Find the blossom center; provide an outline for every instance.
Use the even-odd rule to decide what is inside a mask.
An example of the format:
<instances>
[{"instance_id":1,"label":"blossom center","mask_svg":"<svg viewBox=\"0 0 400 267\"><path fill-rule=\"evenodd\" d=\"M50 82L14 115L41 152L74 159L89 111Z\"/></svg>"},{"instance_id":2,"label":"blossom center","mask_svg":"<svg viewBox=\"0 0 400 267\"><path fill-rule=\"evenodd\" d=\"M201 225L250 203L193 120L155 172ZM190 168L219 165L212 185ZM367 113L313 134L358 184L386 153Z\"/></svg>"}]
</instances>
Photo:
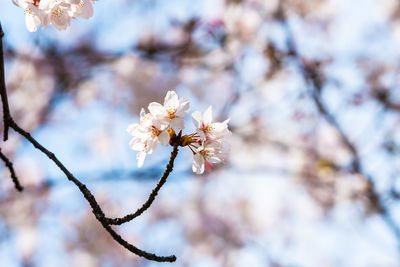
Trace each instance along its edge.
<instances>
[{"instance_id":1,"label":"blossom center","mask_svg":"<svg viewBox=\"0 0 400 267\"><path fill-rule=\"evenodd\" d=\"M210 151L206 150L201 150L200 153L206 160L211 154Z\"/></svg>"},{"instance_id":2,"label":"blossom center","mask_svg":"<svg viewBox=\"0 0 400 267\"><path fill-rule=\"evenodd\" d=\"M151 136L154 137L156 137L162 132L155 127L156 126L152 126Z\"/></svg>"},{"instance_id":3,"label":"blossom center","mask_svg":"<svg viewBox=\"0 0 400 267\"><path fill-rule=\"evenodd\" d=\"M32 15L32 11L29 7L28 9L27 7L26 12L28 15Z\"/></svg>"},{"instance_id":4,"label":"blossom center","mask_svg":"<svg viewBox=\"0 0 400 267\"><path fill-rule=\"evenodd\" d=\"M52 15L56 16L60 16L64 13L63 12L60 7L57 7L52 13Z\"/></svg>"},{"instance_id":5,"label":"blossom center","mask_svg":"<svg viewBox=\"0 0 400 267\"><path fill-rule=\"evenodd\" d=\"M37 7L39 6L39 4L40 0L32 0L31 2L27 1L26 3L31 4Z\"/></svg>"},{"instance_id":6,"label":"blossom center","mask_svg":"<svg viewBox=\"0 0 400 267\"><path fill-rule=\"evenodd\" d=\"M168 118L171 119L172 119L176 118L176 114L175 116L176 111L176 107L172 106L169 106L166 110L168 114Z\"/></svg>"},{"instance_id":7,"label":"blossom center","mask_svg":"<svg viewBox=\"0 0 400 267\"><path fill-rule=\"evenodd\" d=\"M205 125L203 121L202 124L202 128L203 132L211 132L213 129L214 128L210 125Z\"/></svg>"}]
</instances>

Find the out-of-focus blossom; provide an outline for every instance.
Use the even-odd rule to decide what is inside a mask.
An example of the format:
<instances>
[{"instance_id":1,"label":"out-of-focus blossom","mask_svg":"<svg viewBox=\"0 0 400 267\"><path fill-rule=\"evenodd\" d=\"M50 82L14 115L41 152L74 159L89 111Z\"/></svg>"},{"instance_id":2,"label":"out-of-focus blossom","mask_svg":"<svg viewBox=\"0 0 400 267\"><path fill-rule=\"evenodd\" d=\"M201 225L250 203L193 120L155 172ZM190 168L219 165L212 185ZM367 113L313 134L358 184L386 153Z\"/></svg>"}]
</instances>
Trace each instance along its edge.
<instances>
[{"instance_id":1,"label":"out-of-focus blossom","mask_svg":"<svg viewBox=\"0 0 400 267\"><path fill-rule=\"evenodd\" d=\"M71 9L70 7L69 13L71 17L79 17L84 19L88 19L93 16L93 4L91 0L80 0L82 1L77 0L73 0L69 2L75 2L71 4Z\"/></svg>"},{"instance_id":2,"label":"out-of-focus blossom","mask_svg":"<svg viewBox=\"0 0 400 267\"><path fill-rule=\"evenodd\" d=\"M93 14L93 0L23 0L12 0L14 4L24 9L25 9L25 17L27 30L34 33L42 23L45 28L51 23L57 30L65 30L70 24L72 19L79 17L86 19L90 18Z\"/></svg>"}]
</instances>

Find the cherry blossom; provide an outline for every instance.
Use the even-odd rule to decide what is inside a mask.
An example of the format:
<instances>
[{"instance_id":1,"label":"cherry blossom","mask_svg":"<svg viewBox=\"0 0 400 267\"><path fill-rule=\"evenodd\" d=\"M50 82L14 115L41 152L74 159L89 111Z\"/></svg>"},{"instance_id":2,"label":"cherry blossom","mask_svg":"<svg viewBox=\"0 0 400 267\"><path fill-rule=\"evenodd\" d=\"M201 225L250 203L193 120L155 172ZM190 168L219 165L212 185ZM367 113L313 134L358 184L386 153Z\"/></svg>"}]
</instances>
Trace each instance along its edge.
<instances>
[{"instance_id":1,"label":"cherry blossom","mask_svg":"<svg viewBox=\"0 0 400 267\"><path fill-rule=\"evenodd\" d=\"M205 167L207 162L212 163L218 163L222 162L223 157L222 154L222 146L221 142L215 141L210 141L205 141L201 146L196 149L193 158L192 170L197 174L200 174L204 173Z\"/></svg>"},{"instance_id":2,"label":"cherry blossom","mask_svg":"<svg viewBox=\"0 0 400 267\"><path fill-rule=\"evenodd\" d=\"M93 16L93 5L91 0L70 0L71 4L70 13L69 13L71 17L79 17L84 19L88 19Z\"/></svg>"},{"instance_id":3,"label":"cherry blossom","mask_svg":"<svg viewBox=\"0 0 400 267\"><path fill-rule=\"evenodd\" d=\"M197 127L197 133L201 138L205 140L207 138L215 140L223 137L228 133L229 133L228 127L227 125L230 119L228 119L223 122L212 122L212 108L210 105L205 112L202 115L200 111L193 112L192 117L194 125Z\"/></svg>"},{"instance_id":4,"label":"cherry blossom","mask_svg":"<svg viewBox=\"0 0 400 267\"><path fill-rule=\"evenodd\" d=\"M152 154L157 147L159 143L165 146L169 144L170 136L165 130L165 126L160 123L151 113L146 113L144 109L142 109L140 115L140 123L128 125L127 132L135 137L130 141L130 145L133 150L139 151L137 155L139 169L142 166L146 156L146 154Z\"/></svg>"},{"instance_id":5,"label":"cherry blossom","mask_svg":"<svg viewBox=\"0 0 400 267\"><path fill-rule=\"evenodd\" d=\"M18 6L24 9L25 9L25 22L27 29L31 32L35 32L41 24L45 19L46 15L44 11L40 9L37 1L29 1L17 0L13 0L13 3Z\"/></svg>"},{"instance_id":6,"label":"cherry blossom","mask_svg":"<svg viewBox=\"0 0 400 267\"><path fill-rule=\"evenodd\" d=\"M178 98L178 95L173 91L168 91L166 96L164 100L164 106L157 102L153 102L149 104L148 108L151 114L161 121L164 125L169 126L174 129L184 129L184 124L183 117L189 113L190 107L190 102L183 98Z\"/></svg>"},{"instance_id":7,"label":"cherry blossom","mask_svg":"<svg viewBox=\"0 0 400 267\"><path fill-rule=\"evenodd\" d=\"M28 31L35 32L42 23L44 28L51 24L58 30L64 30L70 26L71 20L78 17L87 19L93 16L93 6L94 0L12 0L14 4L24 9L25 9L25 20Z\"/></svg>"},{"instance_id":8,"label":"cherry blossom","mask_svg":"<svg viewBox=\"0 0 400 267\"><path fill-rule=\"evenodd\" d=\"M193 113L192 118L196 128L195 132L182 135L182 131L185 127L184 122L184 117L188 114L190 107L190 102L183 98L179 98L175 91L168 91L164 101L164 106L154 101L148 105L149 113L146 113L144 109L141 110L139 123L129 125L127 131L135 137L130 141L130 145L133 150L139 151L137 155L138 167L142 166L147 154L152 154L160 142L160 144L164 145L180 146L189 148L193 154L192 171L198 174L202 174L206 170L211 170L212 164L222 162L226 153L224 144L227 137L230 133L228 126L229 119L222 122L212 122L212 109L211 105L203 114L199 111ZM180 131L177 136L177 131Z\"/></svg>"}]
</instances>

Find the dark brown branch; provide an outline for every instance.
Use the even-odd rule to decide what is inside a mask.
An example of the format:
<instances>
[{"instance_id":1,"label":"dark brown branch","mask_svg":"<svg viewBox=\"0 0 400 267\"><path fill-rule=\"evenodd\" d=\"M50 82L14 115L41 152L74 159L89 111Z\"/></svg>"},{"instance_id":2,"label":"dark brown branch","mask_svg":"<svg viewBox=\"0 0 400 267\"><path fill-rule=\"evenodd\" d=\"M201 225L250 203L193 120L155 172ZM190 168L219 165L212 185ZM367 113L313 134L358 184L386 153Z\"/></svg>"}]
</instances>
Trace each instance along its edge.
<instances>
[{"instance_id":1,"label":"dark brown branch","mask_svg":"<svg viewBox=\"0 0 400 267\"><path fill-rule=\"evenodd\" d=\"M0 86L1 92L0 90L1 99L3 106L3 130L4 128L3 136L3 140L6 141L8 140L8 132L9 126L8 122L11 118L9 108L8 100L6 92L5 78L4 67L4 61L3 44L2 40L3 40L4 33L1 26L1 22L0 24L0 36L1 40L0 45L0 81Z\"/></svg>"},{"instance_id":2,"label":"dark brown branch","mask_svg":"<svg viewBox=\"0 0 400 267\"><path fill-rule=\"evenodd\" d=\"M118 225L128 222L135 218L139 216L150 207L152 203L157 195L159 191L166 181L168 176L172 172L174 164L174 161L177 155L178 151L178 142L175 142L174 148L171 154L169 162L163 174L159 180L157 186L153 189L146 202L135 212L131 214L129 214L121 218L105 218L107 223L109 224Z\"/></svg>"},{"instance_id":3,"label":"dark brown branch","mask_svg":"<svg viewBox=\"0 0 400 267\"><path fill-rule=\"evenodd\" d=\"M21 192L23 191L23 188L20 183L17 177L12 163L2 152L0 148L0 157L3 161L8 169L9 169L11 177L12 180L16 189Z\"/></svg>"},{"instance_id":4,"label":"dark brown branch","mask_svg":"<svg viewBox=\"0 0 400 267\"><path fill-rule=\"evenodd\" d=\"M146 258L146 259L161 262L173 262L177 259L174 255L168 256L160 256L141 250L129 243L114 231L107 221L103 211L100 207L94 196L85 185L78 180L59 160L55 155L44 147L35 139L31 135L31 134L22 129L12 118L9 111L4 75L4 59L2 46L1 45L0 58L1 56L0 68L2 71L0 91L3 107L3 113L4 127L6 130L4 132L4 139L7 140L6 135L8 135L8 127L13 129L27 140L37 149L46 155L49 159L55 163L58 167L67 177L71 181L76 185L89 203L96 218L110 235L122 246L139 256ZM174 142L174 151L171 153L177 153L177 146L180 142ZM2 45L2 38L4 35L0 24L1 42ZM176 155L172 158L175 159ZM170 168L172 170L171 165Z\"/></svg>"}]
</instances>

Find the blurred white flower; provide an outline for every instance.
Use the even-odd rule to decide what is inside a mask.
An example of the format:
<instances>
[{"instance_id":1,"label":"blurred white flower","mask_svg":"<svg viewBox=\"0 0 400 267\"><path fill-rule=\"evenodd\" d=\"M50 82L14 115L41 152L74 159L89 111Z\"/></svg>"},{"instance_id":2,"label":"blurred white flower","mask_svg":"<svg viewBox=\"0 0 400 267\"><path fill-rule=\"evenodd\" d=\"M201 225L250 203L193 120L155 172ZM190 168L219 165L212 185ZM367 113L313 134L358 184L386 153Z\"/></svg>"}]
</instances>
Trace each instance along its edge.
<instances>
[{"instance_id":1,"label":"blurred white flower","mask_svg":"<svg viewBox=\"0 0 400 267\"><path fill-rule=\"evenodd\" d=\"M65 30L70 24L71 20L77 17L87 19L93 16L93 0L12 0L15 5L25 9L26 15L25 17L27 29L31 32L35 32L41 24L46 27L51 23L57 30Z\"/></svg>"},{"instance_id":2,"label":"blurred white flower","mask_svg":"<svg viewBox=\"0 0 400 267\"><path fill-rule=\"evenodd\" d=\"M183 117L189 113L190 107L190 102L183 98L178 98L176 92L172 91L168 91L166 96L164 100L164 106L159 103L155 102L150 103L148 107L150 113L164 125L167 126L169 125L172 128L177 130L184 129L184 124Z\"/></svg>"},{"instance_id":3,"label":"blurred white flower","mask_svg":"<svg viewBox=\"0 0 400 267\"><path fill-rule=\"evenodd\" d=\"M35 32L38 28L42 22L44 20L45 20L46 15L43 11L43 10L39 9L37 5L36 6L36 1L32 2L20 0L13 0L13 3L18 6L25 9L25 22L27 29L31 32Z\"/></svg>"},{"instance_id":4,"label":"blurred white flower","mask_svg":"<svg viewBox=\"0 0 400 267\"><path fill-rule=\"evenodd\" d=\"M91 0L70 0L71 4L70 13L69 13L71 17L78 17L86 19L88 19L93 16L93 4Z\"/></svg>"},{"instance_id":5,"label":"blurred white flower","mask_svg":"<svg viewBox=\"0 0 400 267\"><path fill-rule=\"evenodd\" d=\"M69 15L71 7L71 4L65 2L54 0L42 0L42 2L46 3L44 8L50 25L51 23L56 29L61 30L65 30L70 24L72 17Z\"/></svg>"}]
</instances>

